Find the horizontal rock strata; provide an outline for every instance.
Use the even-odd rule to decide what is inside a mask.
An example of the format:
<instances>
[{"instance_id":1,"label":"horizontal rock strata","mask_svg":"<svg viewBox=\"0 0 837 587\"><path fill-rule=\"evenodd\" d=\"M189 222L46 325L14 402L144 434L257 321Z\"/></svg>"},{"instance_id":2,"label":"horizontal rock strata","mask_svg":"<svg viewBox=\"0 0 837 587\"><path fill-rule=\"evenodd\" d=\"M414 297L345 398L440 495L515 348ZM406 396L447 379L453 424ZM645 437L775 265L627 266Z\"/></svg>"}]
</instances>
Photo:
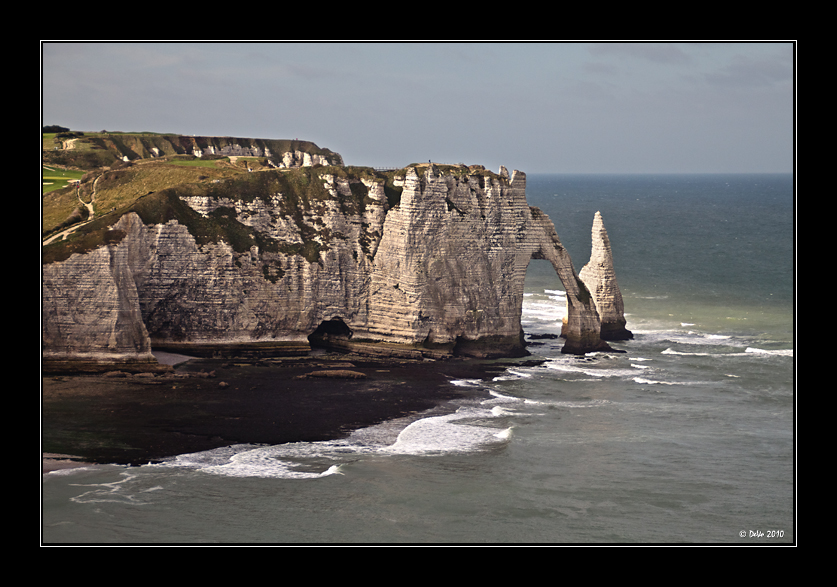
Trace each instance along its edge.
<instances>
[{"instance_id":1,"label":"horizontal rock strata","mask_svg":"<svg viewBox=\"0 0 837 587\"><path fill-rule=\"evenodd\" d=\"M493 174L481 168L440 169L430 165L423 173L411 166L385 186L385 179L371 174L266 171L247 175L261 177L259 190L233 183L146 196L159 199L158 208L183 210L153 221L141 218L142 209L124 214L110 231L120 236L92 251L43 266L43 353L45 363L92 357L106 362L132 358L142 363L150 360L151 348L201 354L251 352L290 354L306 351L311 343L394 356L433 357L456 355L487 357L525 354L520 323L526 269L531 258L550 260L567 292L568 306L565 352L578 353L610 349L600 336L601 324L594 297L576 272L548 217L525 201L526 176L520 172Z\"/></svg>"}]
</instances>

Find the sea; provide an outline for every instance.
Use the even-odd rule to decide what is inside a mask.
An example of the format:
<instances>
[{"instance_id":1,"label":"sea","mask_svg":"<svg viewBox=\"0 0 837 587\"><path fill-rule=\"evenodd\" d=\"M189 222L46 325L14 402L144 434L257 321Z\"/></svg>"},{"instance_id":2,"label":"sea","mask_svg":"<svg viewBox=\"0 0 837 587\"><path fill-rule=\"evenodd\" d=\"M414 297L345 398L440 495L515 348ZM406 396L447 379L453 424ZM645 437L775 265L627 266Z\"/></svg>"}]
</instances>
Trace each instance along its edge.
<instances>
[{"instance_id":1,"label":"sea","mask_svg":"<svg viewBox=\"0 0 837 587\"><path fill-rule=\"evenodd\" d=\"M531 344L529 357L503 361L499 375L483 380L455 380L450 383L475 393L422 413L358 430L342 440L269 446L238 445L196 454L176 455L162 463L131 467L111 465L57 471L42 475L41 512L42 544L527 545L796 545L795 182L791 174L679 175L598 175L528 174L527 199L549 215L578 272L590 256L593 215L600 210L608 232L632 340L610 344L617 351L576 356L562 354L559 334L567 303L564 289L549 263L533 260L527 273L522 325Z\"/></svg>"}]
</instances>

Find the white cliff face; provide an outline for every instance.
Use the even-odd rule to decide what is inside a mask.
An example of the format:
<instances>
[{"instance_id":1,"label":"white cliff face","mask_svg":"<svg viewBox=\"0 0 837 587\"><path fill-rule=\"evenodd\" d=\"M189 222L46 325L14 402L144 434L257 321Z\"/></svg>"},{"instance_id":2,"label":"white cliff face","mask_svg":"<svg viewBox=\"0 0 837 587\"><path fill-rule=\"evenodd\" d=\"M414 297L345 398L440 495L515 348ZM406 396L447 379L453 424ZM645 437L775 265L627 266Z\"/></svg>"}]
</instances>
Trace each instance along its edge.
<instances>
[{"instance_id":1,"label":"white cliff face","mask_svg":"<svg viewBox=\"0 0 837 587\"><path fill-rule=\"evenodd\" d=\"M328 159L323 156L300 151L289 151L282 154L281 160L277 163L279 168L309 167L316 165L330 165Z\"/></svg>"},{"instance_id":2,"label":"white cliff face","mask_svg":"<svg viewBox=\"0 0 837 587\"><path fill-rule=\"evenodd\" d=\"M522 350L520 321L526 268L532 258L545 259L552 263L568 294L569 320L563 332L567 339L564 352L583 352L610 349L599 337L600 322L590 294L578 276L548 217L536 208L529 208L525 198L526 175L515 170L510 179L504 167L499 176L485 177L477 173L464 176L442 175L432 167L422 178L411 170L407 175L400 205L388 214L372 277L371 314L379 320L369 325L367 336L410 343L453 344L455 351L471 354L513 354Z\"/></svg>"},{"instance_id":3,"label":"white cliff face","mask_svg":"<svg viewBox=\"0 0 837 587\"><path fill-rule=\"evenodd\" d=\"M124 246L105 246L83 255L74 255L64 262L44 265L42 276L42 347L44 360L64 361L69 360L124 362L157 362L151 354L150 341L140 313L139 297L136 286L136 271L145 264L145 259L137 256L137 248L144 248L133 238L126 238ZM121 227L132 231L134 237L142 232L141 224L128 219Z\"/></svg>"},{"instance_id":4,"label":"white cliff face","mask_svg":"<svg viewBox=\"0 0 837 587\"><path fill-rule=\"evenodd\" d=\"M192 197L185 201L204 216L220 207L233 208L239 221L294 251L306 242L316 245L314 254L260 250L257 245L240 254L225 242L199 246L185 227L176 223L151 227L154 259L140 286L144 319L155 346L172 343L231 344L292 342L307 345L307 338L323 320L339 317L349 321L363 320L366 309L364 304L374 246L370 248L365 242L376 244L385 215L386 198L381 185L368 181L365 211L341 211L341 201L352 194L348 181L326 176L323 182L333 197L302 211L298 221L277 212L287 205L284 194L271 194L248 202L224 198Z\"/></svg>"},{"instance_id":5,"label":"white cliff face","mask_svg":"<svg viewBox=\"0 0 837 587\"><path fill-rule=\"evenodd\" d=\"M580 276L593 296L602 323L601 336L603 340L626 340L633 337L632 333L625 328L624 306L613 265L611 245L600 212L596 211L592 229L592 249L590 261L581 269Z\"/></svg>"},{"instance_id":6,"label":"white cliff face","mask_svg":"<svg viewBox=\"0 0 837 587\"><path fill-rule=\"evenodd\" d=\"M44 267L44 357L97 353L106 355L131 354L146 358L152 348L307 348L308 338L322 322L338 319L347 325L353 342L399 344L411 354L438 353L490 356L523 354L520 320L526 269L532 257L551 261L566 290L569 306L566 353L608 349L599 336L601 325L593 298L577 274L548 217L525 202L525 173L501 171L499 176L479 170L444 174L432 166L421 178L413 167L407 171L399 204L390 209L382 182L375 179L313 175L327 194L303 202L291 193L265 193L257 197L190 195L181 199L206 219L221 209L234 211L236 221L261 235L261 244L242 251L223 241L200 244L178 220L146 226L134 212L123 216L112 229L124 235L121 241Z\"/></svg>"}]
</instances>

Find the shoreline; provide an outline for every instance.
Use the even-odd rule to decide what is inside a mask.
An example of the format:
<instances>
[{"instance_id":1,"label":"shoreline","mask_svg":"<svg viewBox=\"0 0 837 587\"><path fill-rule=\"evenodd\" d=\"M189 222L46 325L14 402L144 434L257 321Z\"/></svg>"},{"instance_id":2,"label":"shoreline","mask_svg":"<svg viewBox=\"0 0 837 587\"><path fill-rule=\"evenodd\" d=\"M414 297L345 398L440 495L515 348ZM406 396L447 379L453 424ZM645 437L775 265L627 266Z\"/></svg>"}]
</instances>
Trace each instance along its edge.
<instances>
[{"instance_id":1,"label":"shoreline","mask_svg":"<svg viewBox=\"0 0 837 587\"><path fill-rule=\"evenodd\" d=\"M43 452L42 455L42 474L45 474L68 469L89 467L98 465L96 463L92 463L81 460L78 456Z\"/></svg>"},{"instance_id":2,"label":"shoreline","mask_svg":"<svg viewBox=\"0 0 837 587\"><path fill-rule=\"evenodd\" d=\"M481 389L452 385L457 379L488 379L516 362L461 359L434 361L384 359L333 353L316 353L303 357L272 359L206 359L169 355L158 359L174 366L170 373L144 374L119 373L42 376L42 473L71 468L109 464L138 465L188 453L237 444L272 444L339 439L358 429L430 409L453 399L487 393Z\"/></svg>"}]
</instances>

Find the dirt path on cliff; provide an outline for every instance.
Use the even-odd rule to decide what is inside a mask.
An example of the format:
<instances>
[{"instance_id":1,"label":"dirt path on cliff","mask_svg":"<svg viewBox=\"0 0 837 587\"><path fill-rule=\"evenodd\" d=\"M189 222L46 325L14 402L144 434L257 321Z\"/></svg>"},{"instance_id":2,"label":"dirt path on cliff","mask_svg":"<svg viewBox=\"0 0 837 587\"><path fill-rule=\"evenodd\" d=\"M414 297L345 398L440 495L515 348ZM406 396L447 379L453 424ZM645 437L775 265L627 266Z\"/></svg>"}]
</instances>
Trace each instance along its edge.
<instances>
[{"instance_id":1,"label":"dirt path on cliff","mask_svg":"<svg viewBox=\"0 0 837 587\"><path fill-rule=\"evenodd\" d=\"M94 204L96 197L96 185L102 176L101 174L94 179L91 199L89 203L82 200L79 187L80 185L76 187L76 193L79 203L87 208L88 212L88 219L78 223L58 233L47 238L42 241L42 247L58 240L64 240L70 234L94 220Z\"/></svg>"}]
</instances>

